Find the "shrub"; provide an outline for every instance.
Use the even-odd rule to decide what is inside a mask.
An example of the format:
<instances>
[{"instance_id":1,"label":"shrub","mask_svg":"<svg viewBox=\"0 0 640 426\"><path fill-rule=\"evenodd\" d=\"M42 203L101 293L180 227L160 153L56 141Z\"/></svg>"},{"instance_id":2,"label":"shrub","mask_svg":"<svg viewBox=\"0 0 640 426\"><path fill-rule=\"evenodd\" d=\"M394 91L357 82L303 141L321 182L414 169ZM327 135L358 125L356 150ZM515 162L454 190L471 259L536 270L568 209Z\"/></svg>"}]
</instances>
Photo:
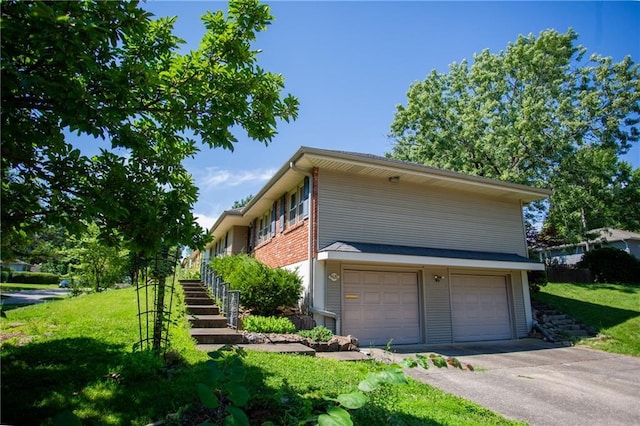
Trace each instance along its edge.
<instances>
[{"instance_id":1,"label":"shrub","mask_svg":"<svg viewBox=\"0 0 640 426\"><path fill-rule=\"evenodd\" d=\"M246 254L233 256L214 258L211 262L211 267L229 283L231 290L241 290L240 302L244 308L251 310L255 315L270 316L276 315L280 307L289 307L297 305L302 291L301 279L296 273L279 268L270 268Z\"/></svg>"},{"instance_id":2,"label":"shrub","mask_svg":"<svg viewBox=\"0 0 640 426\"><path fill-rule=\"evenodd\" d=\"M11 272L6 270L2 270L0 273L0 282L4 283L8 282L9 278L10 278Z\"/></svg>"},{"instance_id":3,"label":"shrub","mask_svg":"<svg viewBox=\"0 0 640 426\"><path fill-rule=\"evenodd\" d=\"M582 259L577 266L581 268L587 268L591 271L594 281L598 282L617 283L640 283L640 261L628 253L622 250L610 247L605 247L590 251L584 254Z\"/></svg>"},{"instance_id":4,"label":"shrub","mask_svg":"<svg viewBox=\"0 0 640 426\"><path fill-rule=\"evenodd\" d=\"M308 338L314 341L319 342L328 342L333 336L333 332L327 328L323 326L317 326L310 330L301 330L297 333L303 337Z\"/></svg>"},{"instance_id":5,"label":"shrub","mask_svg":"<svg viewBox=\"0 0 640 426\"><path fill-rule=\"evenodd\" d=\"M251 332L264 333L268 333L289 334L295 332L295 326L288 318L282 317L275 317L273 316L267 317L255 315L251 315L243 319L243 324L244 330Z\"/></svg>"},{"instance_id":6,"label":"shrub","mask_svg":"<svg viewBox=\"0 0 640 426\"><path fill-rule=\"evenodd\" d=\"M36 284L57 284L60 278L59 275L50 273L38 272L33 272L13 271L9 278L9 282L15 283Z\"/></svg>"},{"instance_id":7,"label":"shrub","mask_svg":"<svg viewBox=\"0 0 640 426\"><path fill-rule=\"evenodd\" d=\"M540 288L547 285L548 281L547 275L546 271L528 271L528 277L529 289L531 293L536 293L540 291Z\"/></svg>"}]
</instances>

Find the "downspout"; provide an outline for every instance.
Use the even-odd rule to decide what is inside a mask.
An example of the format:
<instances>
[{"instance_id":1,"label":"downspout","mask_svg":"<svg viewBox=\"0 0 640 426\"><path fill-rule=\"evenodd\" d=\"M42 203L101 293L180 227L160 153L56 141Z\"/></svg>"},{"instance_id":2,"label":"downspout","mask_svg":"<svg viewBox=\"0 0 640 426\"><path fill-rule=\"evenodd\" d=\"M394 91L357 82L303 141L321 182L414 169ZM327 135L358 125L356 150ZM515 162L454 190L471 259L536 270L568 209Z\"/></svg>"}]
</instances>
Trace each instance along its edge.
<instances>
[{"instance_id":1,"label":"downspout","mask_svg":"<svg viewBox=\"0 0 640 426\"><path fill-rule=\"evenodd\" d=\"M308 251L309 269L308 273L309 279L309 292L311 300L309 308L310 313L315 314L334 319L336 326L337 333L341 328L340 319L336 313L317 308L313 306L314 294L314 270L313 247L314 214L315 200L313 196L314 184L313 174L304 171L296 167L295 163L292 160L289 165L290 169L300 173L309 178L309 221L308 244Z\"/></svg>"},{"instance_id":2,"label":"downspout","mask_svg":"<svg viewBox=\"0 0 640 426\"><path fill-rule=\"evenodd\" d=\"M309 270L308 274L309 278L309 292L311 300L313 300L314 280L313 248L313 209L314 205L313 196L313 175L296 167L295 163L292 160L289 165L290 169L303 174L309 178L309 220L308 243L308 250ZM310 306L311 311L312 306Z\"/></svg>"}]
</instances>

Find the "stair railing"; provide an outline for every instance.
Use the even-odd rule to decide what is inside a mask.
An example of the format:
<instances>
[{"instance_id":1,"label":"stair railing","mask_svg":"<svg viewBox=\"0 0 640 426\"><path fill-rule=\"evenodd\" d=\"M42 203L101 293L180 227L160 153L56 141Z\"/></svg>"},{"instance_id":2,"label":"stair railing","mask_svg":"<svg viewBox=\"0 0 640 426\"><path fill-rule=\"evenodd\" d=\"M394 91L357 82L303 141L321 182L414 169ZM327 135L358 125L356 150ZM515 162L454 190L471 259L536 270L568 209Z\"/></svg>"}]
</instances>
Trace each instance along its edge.
<instances>
[{"instance_id":1,"label":"stair railing","mask_svg":"<svg viewBox=\"0 0 640 426\"><path fill-rule=\"evenodd\" d=\"M206 264L201 265L201 275L203 283L213 297L220 308L221 312L227 319L227 324L232 328L237 329L238 325L240 298L240 290L230 290L230 283L224 282L222 277L219 273Z\"/></svg>"}]
</instances>

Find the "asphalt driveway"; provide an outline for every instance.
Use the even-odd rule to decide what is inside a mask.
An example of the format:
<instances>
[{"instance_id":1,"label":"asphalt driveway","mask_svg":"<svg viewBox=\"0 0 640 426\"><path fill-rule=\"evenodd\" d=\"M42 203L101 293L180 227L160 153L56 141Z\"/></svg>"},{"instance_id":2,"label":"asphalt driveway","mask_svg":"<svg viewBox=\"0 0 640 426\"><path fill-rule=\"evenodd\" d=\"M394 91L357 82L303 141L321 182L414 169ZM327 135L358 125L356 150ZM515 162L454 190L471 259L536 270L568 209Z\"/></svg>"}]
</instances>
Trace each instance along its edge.
<instances>
[{"instance_id":1,"label":"asphalt driveway","mask_svg":"<svg viewBox=\"0 0 640 426\"><path fill-rule=\"evenodd\" d=\"M640 425L640 358L619 355L578 347L566 347L548 343L538 339L524 339L516 341L447 345L443 346L394 346L394 359L410 355L436 353L446 356L455 356L463 363L471 364L477 370L473 372L451 368L443 369L432 367L428 370L417 368L407 370L408 375L445 391L475 402L509 418L535 425ZM376 357L390 357L379 350L374 350Z\"/></svg>"}]
</instances>

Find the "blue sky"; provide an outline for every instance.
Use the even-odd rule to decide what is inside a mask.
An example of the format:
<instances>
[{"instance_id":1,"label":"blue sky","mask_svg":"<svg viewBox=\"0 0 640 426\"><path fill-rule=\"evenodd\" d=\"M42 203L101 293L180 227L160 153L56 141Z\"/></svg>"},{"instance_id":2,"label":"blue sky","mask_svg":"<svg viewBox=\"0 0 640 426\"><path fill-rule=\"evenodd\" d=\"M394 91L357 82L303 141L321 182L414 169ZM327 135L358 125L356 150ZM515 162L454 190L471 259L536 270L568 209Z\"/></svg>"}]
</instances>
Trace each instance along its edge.
<instances>
[{"instance_id":1,"label":"blue sky","mask_svg":"<svg viewBox=\"0 0 640 426\"><path fill-rule=\"evenodd\" d=\"M266 32L260 33L254 47L262 50L258 60L265 70L284 74L287 91L300 99L299 118L296 122L279 124L279 133L268 147L239 134L239 141L234 152L205 148L186 164L200 189L200 199L194 208L202 226L210 227L221 212L249 194L255 194L300 146L347 150L381 155L390 150L393 142L387 137L397 104L405 104L405 95L411 83L422 80L433 69L446 73L450 63L472 58L473 54L487 48L496 53L520 35L536 34L550 27L564 33L571 26L579 35L579 43L588 48L588 54L597 53L619 60L629 54L635 62L640 61L640 2L296 2L268 2L275 19ZM205 30L199 18L208 10L226 9L226 2L205 2L149 1L141 6L157 16L178 16L175 33L187 42L186 48L196 48ZM624 159L640 168L640 146L636 146Z\"/></svg>"}]
</instances>

